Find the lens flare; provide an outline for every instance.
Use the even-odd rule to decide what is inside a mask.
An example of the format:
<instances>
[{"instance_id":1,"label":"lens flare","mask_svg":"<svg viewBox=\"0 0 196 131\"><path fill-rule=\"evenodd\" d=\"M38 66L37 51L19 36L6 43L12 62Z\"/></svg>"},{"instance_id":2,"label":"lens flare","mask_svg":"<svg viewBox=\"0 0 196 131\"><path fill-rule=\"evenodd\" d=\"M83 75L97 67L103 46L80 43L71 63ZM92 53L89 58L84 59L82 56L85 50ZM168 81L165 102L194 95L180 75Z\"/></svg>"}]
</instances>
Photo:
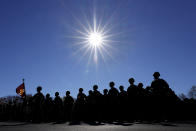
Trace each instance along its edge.
<instances>
[{"instance_id":1,"label":"lens flare","mask_svg":"<svg viewBox=\"0 0 196 131\"><path fill-rule=\"evenodd\" d=\"M112 44L116 42L117 41L111 40L117 35L112 31L113 27L109 27L111 26L111 21L107 21L104 23L105 22L100 20L102 19L97 20L95 13L94 14L92 17L93 18L90 22L89 18L85 18L84 21L80 20L77 17L76 20L79 25L77 29L76 28L72 28L75 30L75 34L76 35L72 36L76 40L75 45L77 45L77 50L73 53L76 55L80 54L80 58L88 58L88 64L92 61L96 64L98 64L98 60L103 60L106 64L106 58L112 58L113 46Z\"/></svg>"}]
</instances>

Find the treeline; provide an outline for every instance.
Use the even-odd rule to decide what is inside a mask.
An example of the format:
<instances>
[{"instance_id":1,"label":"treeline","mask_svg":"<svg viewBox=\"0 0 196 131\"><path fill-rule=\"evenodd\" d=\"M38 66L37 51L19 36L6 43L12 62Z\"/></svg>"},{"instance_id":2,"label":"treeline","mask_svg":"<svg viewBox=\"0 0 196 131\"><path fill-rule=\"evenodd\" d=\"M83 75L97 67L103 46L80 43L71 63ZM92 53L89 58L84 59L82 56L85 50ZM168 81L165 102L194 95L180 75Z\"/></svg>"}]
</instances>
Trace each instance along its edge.
<instances>
[{"instance_id":1,"label":"treeline","mask_svg":"<svg viewBox=\"0 0 196 131\"><path fill-rule=\"evenodd\" d=\"M169 86L165 80L159 78L160 76L159 72L153 73L154 79L151 84L151 86L144 88L142 83L135 85L135 81L133 77L129 79L130 86L125 90L123 86L120 86L119 89L115 88L115 83L110 81L109 85L110 89L104 89L102 94L98 89L98 85L94 85L92 90L89 90L88 95L84 94L81 87L75 101L70 94L70 91L66 91L66 96L62 99L57 91L55 94L55 98L53 100L48 93L45 97L41 92L42 87L37 87L37 93L33 97L27 98L29 99L24 98L22 103L17 103L16 101L10 102L6 104L0 104L0 121L10 120L19 121L42 122L48 122L55 121L59 122L70 121L74 122L78 121L103 122L110 122L117 121L121 122L130 121L158 121L158 122L167 120L171 121L188 120L196 120L196 99L190 99L186 98L181 100Z\"/></svg>"}]
</instances>

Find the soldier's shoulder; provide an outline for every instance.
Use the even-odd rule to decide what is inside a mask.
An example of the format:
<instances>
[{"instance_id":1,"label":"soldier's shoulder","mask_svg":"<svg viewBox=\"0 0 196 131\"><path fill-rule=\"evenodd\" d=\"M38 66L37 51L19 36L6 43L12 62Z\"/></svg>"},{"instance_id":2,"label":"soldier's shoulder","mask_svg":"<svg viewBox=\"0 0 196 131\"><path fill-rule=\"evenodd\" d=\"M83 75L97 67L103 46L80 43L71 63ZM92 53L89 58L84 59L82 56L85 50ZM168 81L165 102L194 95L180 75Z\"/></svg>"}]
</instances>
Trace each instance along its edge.
<instances>
[{"instance_id":1,"label":"soldier's shoulder","mask_svg":"<svg viewBox=\"0 0 196 131\"><path fill-rule=\"evenodd\" d=\"M40 93L40 95L44 97L43 93Z\"/></svg>"},{"instance_id":2,"label":"soldier's shoulder","mask_svg":"<svg viewBox=\"0 0 196 131\"><path fill-rule=\"evenodd\" d=\"M158 81L157 80L154 80L150 83L154 83Z\"/></svg>"},{"instance_id":3,"label":"soldier's shoulder","mask_svg":"<svg viewBox=\"0 0 196 131\"><path fill-rule=\"evenodd\" d=\"M158 81L166 81L164 79L160 78L159 77Z\"/></svg>"},{"instance_id":4,"label":"soldier's shoulder","mask_svg":"<svg viewBox=\"0 0 196 131\"><path fill-rule=\"evenodd\" d=\"M159 82L163 83L167 83L166 80L162 79L158 79L159 81Z\"/></svg>"},{"instance_id":5,"label":"soldier's shoulder","mask_svg":"<svg viewBox=\"0 0 196 131\"><path fill-rule=\"evenodd\" d=\"M34 98L39 96L39 94L37 93L33 96Z\"/></svg>"},{"instance_id":6,"label":"soldier's shoulder","mask_svg":"<svg viewBox=\"0 0 196 131\"><path fill-rule=\"evenodd\" d=\"M135 88L139 87L137 85L133 85L134 89Z\"/></svg>"}]
</instances>

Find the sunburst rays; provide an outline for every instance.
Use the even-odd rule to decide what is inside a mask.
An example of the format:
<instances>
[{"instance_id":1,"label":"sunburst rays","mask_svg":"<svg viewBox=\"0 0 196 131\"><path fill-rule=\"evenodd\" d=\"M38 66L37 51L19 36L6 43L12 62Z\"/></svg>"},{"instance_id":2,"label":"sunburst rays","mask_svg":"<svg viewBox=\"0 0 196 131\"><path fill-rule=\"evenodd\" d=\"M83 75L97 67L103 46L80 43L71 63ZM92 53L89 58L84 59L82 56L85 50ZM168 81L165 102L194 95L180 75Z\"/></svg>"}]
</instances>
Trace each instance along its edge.
<instances>
[{"instance_id":1,"label":"sunburst rays","mask_svg":"<svg viewBox=\"0 0 196 131\"><path fill-rule=\"evenodd\" d=\"M92 62L96 64L97 65L99 60L103 60L103 62L106 62L106 58L110 58L113 59L112 56L112 49L114 49L113 43L118 42L113 39L117 34L114 33L112 29L114 28L110 26L111 24L107 22L111 22L112 21L107 21L104 23L105 22L100 19L98 20L95 13L94 13L91 20L89 20L85 15L85 18L83 22L77 18L76 19L77 23L80 28L74 28L75 32L75 34L76 35L72 36L75 40L75 44L78 46L76 51L75 54L80 56L81 58L84 57L87 59L88 59L88 64ZM81 53L83 54L78 54Z\"/></svg>"}]
</instances>

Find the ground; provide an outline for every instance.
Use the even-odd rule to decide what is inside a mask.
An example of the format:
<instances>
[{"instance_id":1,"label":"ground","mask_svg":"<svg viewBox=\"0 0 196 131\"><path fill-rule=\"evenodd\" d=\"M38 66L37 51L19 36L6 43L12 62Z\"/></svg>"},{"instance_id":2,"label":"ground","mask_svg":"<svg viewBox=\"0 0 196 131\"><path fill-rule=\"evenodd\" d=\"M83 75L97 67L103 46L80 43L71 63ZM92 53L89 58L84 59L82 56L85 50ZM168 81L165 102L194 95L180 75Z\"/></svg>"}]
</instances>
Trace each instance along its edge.
<instances>
[{"instance_id":1,"label":"ground","mask_svg":"<svg viewBox=\"0 0 196 131\"><path fill-rule=\"evenodd\" d=\"M117 124L110 124L92 125L82 123L78 125L69 125L68 123L58 124L52 123L34 124L30 123L12 122L0 122L0 131L153 131L196 131L196 124L194 123L150 123L137 123Z\"/></svg>"}]
</instances>

